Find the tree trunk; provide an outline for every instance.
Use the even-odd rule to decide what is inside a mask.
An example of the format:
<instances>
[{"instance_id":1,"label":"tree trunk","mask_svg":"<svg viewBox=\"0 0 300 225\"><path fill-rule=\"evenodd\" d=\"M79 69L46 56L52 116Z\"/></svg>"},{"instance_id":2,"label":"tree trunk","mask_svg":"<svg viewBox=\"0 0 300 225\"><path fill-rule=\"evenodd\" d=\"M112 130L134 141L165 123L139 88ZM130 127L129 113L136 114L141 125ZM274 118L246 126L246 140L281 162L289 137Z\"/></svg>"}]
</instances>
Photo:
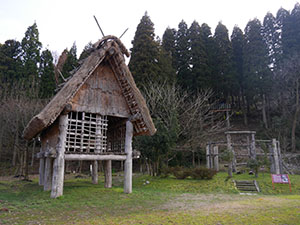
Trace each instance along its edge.
<instances>
[{"instance_id":1,"label":"tree trunk","mask_svg":"<svg viewBox=\"0 0 300 225\"><path fill-rule=\"evenodd\" d=\"M265 94L262 94L262 114L264 126L267 130L268 128L267 118L266 111L266 99Z\"/></svg>"},{"instance_id":2,"label":"tree trunk","mask_svg":"<svg viewBox=\"0 0 300 225\"><path fill-rule=\"evenodd\" d=\"M242 98L243 106L242 106L244 121L244 125L247 126L248 126L247 110L246 99L246 98L243 94Z\"/></svg>"},{"instance_id":3,"label":"tree trunk","mask_svg":"<svg viewBox=\"0 0 300 225\"><path fill-rule=\"evenodd\" d=\"M26 146L24 152L24 180L29 180L29 155L28 148L29 150L29 143L30 142L26 141Z\"/></svg>"},{"instance_id":4,"label":"tree trunk","mask_svg":"<svg viewBox=\"0 0 300 225\"><path fill-rule=\"evenodd\" d=\"M194 169L196 165L194 164L196 164L195 161L195 153L196 152L192 151L192 164Z\"/></svg>"},{"instance_id":5,"label":"tree trunk","mask_svg":"<svg viewBox=\"0 0 300 225\"><path fill-rule=\"evenodd\" d=\"M229 162L228 167L228 175L231 179L233 175L233 173L232 162Z\"/></svg>"},{"instance_id":6,"label":"tree trunk","mask_svg":"<svg viewBox=\"0 0 300 225\"><path fill-rule=\"evenodd\" d=\"M24 160L25 162L24 158L24 154L25 156L24 151L19 151L19 156L20 154L19 158L20 166L20 173L17 175L24 176L24 168L25 170L24 165Z\"/></svg>"},{"instance_id":7,"label":"tree trunk","mask_svg":"<svg viewBox=\"0 0 300 225\"><path fill-rule=\"evenodd\" d=\"M297 79L296 82L296 104L295 106L296 108L292 124L291 138L292 146L292 152L296 152L296 139L295 134L296 132L297 122L300 110L299 101L299 79Z\"/></svg>"},{"instance_id":8,"label":"tree trunk","mask_svg":"<svg viewBox=\"0 0 300 225\"><path fill-rule=\"evenodd\" d=\"M3 150L2 146L3 146L2 142L3 144L3 139L4 129L2 129L4 128L0 129L0 160L1 162L1 157Z\"/></svg>"},{"instance_id":9,"label":"tree trunk","mask_svg":"<svg viewBox=\"0 0 300 225\"><path fill-rule=\"evenodd\" d=\"M18 152L19 148L18 150L19 144L19 140L18 129L18 125L16 131L15 136L15 140L14 144L13 153L12 166L15 166L16 164Z\"/></svg>"}]
</instances>

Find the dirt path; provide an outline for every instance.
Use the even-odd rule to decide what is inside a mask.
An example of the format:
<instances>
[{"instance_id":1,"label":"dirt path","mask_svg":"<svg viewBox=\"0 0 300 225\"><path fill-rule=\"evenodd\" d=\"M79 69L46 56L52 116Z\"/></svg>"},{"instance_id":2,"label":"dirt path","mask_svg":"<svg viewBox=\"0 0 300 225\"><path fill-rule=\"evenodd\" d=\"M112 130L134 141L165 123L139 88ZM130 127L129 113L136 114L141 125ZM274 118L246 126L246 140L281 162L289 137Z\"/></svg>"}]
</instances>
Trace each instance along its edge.
<instances>
[{"instance_id":1,"label":"dirt path","mask_svg":"<svg viewBox=\"0 0 300 225\"><path fill-rule=\"evenodd\" d=\"M167 202L159 208L162 210L175 210L191 211L200 210L204 212L209 212L214 211L215 213L234 210L236 213L238 210L253 209L257 209L267 207L271 207L283 204L287 204L293 201L282 197L271 196L253 195L244 195L212 194L189 194L185 193Z\"/></svg>"}]
</instances>

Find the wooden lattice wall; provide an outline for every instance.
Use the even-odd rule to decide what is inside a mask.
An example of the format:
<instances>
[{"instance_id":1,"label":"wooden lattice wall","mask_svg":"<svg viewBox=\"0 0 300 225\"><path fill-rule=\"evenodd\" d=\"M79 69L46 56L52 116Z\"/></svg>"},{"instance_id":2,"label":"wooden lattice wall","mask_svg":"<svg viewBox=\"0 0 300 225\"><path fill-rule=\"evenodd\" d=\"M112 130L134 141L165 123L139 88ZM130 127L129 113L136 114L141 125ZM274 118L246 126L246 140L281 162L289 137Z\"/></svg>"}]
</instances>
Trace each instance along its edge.
<instances>
[{"instance_id":1,"label":"wooden lattice wall","mask_svg":"<svg viewBox=\"0 0 300 225\"><path fill-rule=\"evenodd\" d=\"M68 115L68 122L66 142L66 153L103 153L107 151L107 135L108 123L107 116L105 116L98 114L82 112L70 112Z\"/></svg>"}]
</instances>

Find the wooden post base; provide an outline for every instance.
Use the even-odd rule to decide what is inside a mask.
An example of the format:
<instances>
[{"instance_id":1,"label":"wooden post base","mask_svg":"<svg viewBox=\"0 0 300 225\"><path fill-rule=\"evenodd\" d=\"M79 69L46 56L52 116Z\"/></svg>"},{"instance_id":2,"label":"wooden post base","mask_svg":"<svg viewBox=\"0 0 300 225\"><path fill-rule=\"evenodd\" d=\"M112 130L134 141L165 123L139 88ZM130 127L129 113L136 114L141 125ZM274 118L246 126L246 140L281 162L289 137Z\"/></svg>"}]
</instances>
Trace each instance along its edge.
<instances>
[{"instance_id":1,"label":"wooden post base","mask_svg":"<svg viewBox=\"0 0 300 225\"><path fill-rule=\"evenodd\" d=\"M107 188L111 188L112 186L112 162L111 160L107 160L104 165L105 167L105 183L104 187Z\"/></svg>"}]
</instances>

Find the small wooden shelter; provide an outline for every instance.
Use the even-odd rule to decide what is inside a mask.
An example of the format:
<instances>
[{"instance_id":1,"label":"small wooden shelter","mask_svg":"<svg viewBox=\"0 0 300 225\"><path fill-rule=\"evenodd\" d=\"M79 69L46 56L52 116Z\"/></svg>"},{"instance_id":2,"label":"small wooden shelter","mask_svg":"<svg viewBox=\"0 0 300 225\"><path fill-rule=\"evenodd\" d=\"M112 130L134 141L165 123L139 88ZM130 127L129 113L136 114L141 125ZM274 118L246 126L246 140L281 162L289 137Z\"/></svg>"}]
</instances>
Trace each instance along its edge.
<instances>
[{"instance_id":1,"label":"small wooden shelter","mask_svg":"<svg viewBox=\"0 0 300 225\"><path fill-rule=\"evenodd\" d=\"M119 39L113 36L106 36L96 43L90 54L60 90L39 114L32 118L22 134L25 139L29 140L40 134L41 142L41 152L37 155L40 159L39 178L39 184L44 186L44 190L51 190L51 197L55 198L63 195L64 168L65 160L88 160L93 161L92 174L93 183L98 183L98 160L105 160L105 187L112 187L111 160L124 160L124 193L132 193L132 137L136 135L153 135L156 131L144 99L137 87L131 74L125 62L124 55L129 57L129 53Z\"/></svg>"}]
</instances>

